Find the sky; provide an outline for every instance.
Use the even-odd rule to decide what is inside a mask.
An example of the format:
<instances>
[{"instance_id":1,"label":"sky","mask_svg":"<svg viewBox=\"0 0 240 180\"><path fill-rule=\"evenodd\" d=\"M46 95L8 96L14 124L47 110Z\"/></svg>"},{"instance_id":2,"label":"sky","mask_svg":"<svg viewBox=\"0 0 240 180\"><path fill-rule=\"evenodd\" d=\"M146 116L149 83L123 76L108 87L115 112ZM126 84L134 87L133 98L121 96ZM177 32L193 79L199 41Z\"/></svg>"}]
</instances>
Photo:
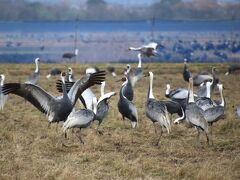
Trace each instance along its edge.
<instances>
[{"instance_id":1,"label":"sky","mask_svg":"<svg viewBox=\"0 0 240 180\"><path fill-rule=\"evenodd\" d=\"M158 0L104 0L109 3L110 3L126 5L149 5L155 2L160 1ZM63 1L65 0L26 0L29 1L36 2L34 1L43 2L54 3ZM240 0L219 0L220 3L233 3L240 2ZM87 1L85 0L67 0L70 1L79 3L81 2L83 3ZM184 0L187 1L192 1L190 0Z\"/></svg>"}]
</instances>

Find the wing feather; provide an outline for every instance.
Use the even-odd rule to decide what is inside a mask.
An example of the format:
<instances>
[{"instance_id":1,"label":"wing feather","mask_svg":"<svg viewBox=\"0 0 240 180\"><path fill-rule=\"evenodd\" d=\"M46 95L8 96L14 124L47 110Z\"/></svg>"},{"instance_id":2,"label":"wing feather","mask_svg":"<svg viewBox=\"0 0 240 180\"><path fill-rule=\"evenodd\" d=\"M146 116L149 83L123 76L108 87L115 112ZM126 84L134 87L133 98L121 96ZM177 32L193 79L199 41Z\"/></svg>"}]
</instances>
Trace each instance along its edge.
<instances>
[{"instance_id":1,"label":"wing feather","mask_svg":"<svg viewBox=\"0 0 240 180\"><path fill-rule=\"evenodd\" d=\"M13 94L17 95L24 98L37 108L39 110L43 113L46 114L50 111L50 102L55 101L55 98L44 90L38 86L31 84L10 83L9 83L8 84L4 84L3 88L2 86L2 91L5 95L10 93Z\"/></svg>"}]
</instances>

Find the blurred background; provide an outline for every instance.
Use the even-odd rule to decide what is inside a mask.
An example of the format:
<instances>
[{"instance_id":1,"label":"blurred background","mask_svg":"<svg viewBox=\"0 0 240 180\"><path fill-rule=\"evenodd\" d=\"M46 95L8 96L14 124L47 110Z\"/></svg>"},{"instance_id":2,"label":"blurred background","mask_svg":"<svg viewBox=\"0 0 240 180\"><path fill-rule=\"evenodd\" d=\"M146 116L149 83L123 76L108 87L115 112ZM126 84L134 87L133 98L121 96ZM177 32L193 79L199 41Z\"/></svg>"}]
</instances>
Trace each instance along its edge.
<instances>
[{"instance_id":1,"label":"blurred background","mask_svg":"<svg viewBox=\"0 0 240 180\"><path fill-rule=\"evenodd\" d=\"M144 61L182 62L185 57L188 61L205 62L233 62L239 61L240 55L240 0L120 0L122 1L114 0L0 0L0 62L32 62L34 58L39 57L46 62L67 62L71 63L76 62L88 63L117 62L129 62L137 60L136 53L127 51L130 46L137 47L153 41L159 44L157 57L149 58L145 58ZM74 53L78 48L78 55L71 59L62 58L65 52Z\"/></svg>"}]
</instances>

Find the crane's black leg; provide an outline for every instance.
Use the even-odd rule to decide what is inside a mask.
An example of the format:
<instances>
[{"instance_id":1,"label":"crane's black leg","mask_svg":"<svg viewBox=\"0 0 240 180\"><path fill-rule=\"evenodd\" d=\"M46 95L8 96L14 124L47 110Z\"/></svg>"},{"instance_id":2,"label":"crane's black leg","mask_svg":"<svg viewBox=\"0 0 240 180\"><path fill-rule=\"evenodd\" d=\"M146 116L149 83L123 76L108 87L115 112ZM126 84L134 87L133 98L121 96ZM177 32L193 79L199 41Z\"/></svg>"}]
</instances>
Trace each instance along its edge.
<instances>
[{"instance_id":1,"label":"crane's black leg","mask_svg":"<svg viewBox=\"0 0 240 180\"><path fill-rule=\"evenodd\" d=\"M124 129L126 129L125 118L123 115L122 117Z\"/></svg>"},{"instance_id":2,"label":"crane's black leg","mask_svg":"<svg viewBox=\"0 0 240 180\"><path fill-rule=\"evenodd\" d=\"M210 144L209 143L209 139L208 134L209 133L205 132L207 143L208 147Z\"/></svg>"},{"instance_id":3,"label":"crane's black leg","mask_svg":"<svg viewBox=\"0 0 240 180\"><path fill-rule=\"evenodd\" d=\"M101 123L99 123L96 129L96 132L101 135L103 135L103 132L99 130L100 124Z\"/></svg>"},{"instance_id":4,"label":"crane's black leg","mask_svg":"<svg viewBox=\"0 0 240 180\"><path fill-rule=\"evenodd\" d=\"M157 133L157 131L155 123L153 123L154 128L155 132L156 135Z\"/></svg>"},{"instance_id":5,"label":"crane's black leg","mask_svg":"<svg viewBox=\"0 0 240 180\"><path fill-rule=\"evenodd\" d=\"M80 130L81 132L81 128L79 128L79 130L77 134L76 135L78 138L80 142L80 143L84 144L84 142L81 137Z\"/></svg>"},{"instance_id":6,"label":"crane's black leg","mask_svg":"<svg viewBox=\"0 0 240 180\"><path fill-rule=\"evenodd\" d=\"M212 124L209 124L210 130L210 134L212 147L214 145L213 142L213 135L212 131L213 127Z\"/></svg>"},{"instance_id":7,"label":"crane's black leg","mask_svg":"<svg viewBox=\"0 0 240 180\"><path fill-rule=\"evenodd\" d=\"M197 145L200 146L200 129L198 128L196 128L198 133L197 136Z\"/></svg>"},{"instance_id":8,"label":"crane's black leg","mask_svg":"<svg viewBox=\"0 0 240 180\"><path fill-rule=\"evenodd\" d=\"M65 139L67 139L67 131L65 131L64 134Z\"/></svg>"},{"instance_id":9,"label":"crane's black leg","mask_svg":"<svg viewBox=\"0 0 240 180\"><path fill-rule=\"evenodd\" d=\"M159 136L157 141L156 146L159 146L160 140L163 133L163 128L161 127L160 135Z\"/></svg>"},{"instance_id":10,"label":"crane's black leg","mask_svg":"<svg viewBox=\"0 0 240 180\"><path fill-rule=\"evenodd\" d=\"M51 122L48 123L48 128L50 128L51 124Z\"/></svg>"},{"instance_id":11,"label":"crane's black leg","mask_svg":"<svg viewBox=\"0 0 240 180\"><path fill-rule=\"evenodd\" d=\"M56 125L56 133L58 133L58 128L59 122L57 122Z\"/></svg>"}]
</instances>

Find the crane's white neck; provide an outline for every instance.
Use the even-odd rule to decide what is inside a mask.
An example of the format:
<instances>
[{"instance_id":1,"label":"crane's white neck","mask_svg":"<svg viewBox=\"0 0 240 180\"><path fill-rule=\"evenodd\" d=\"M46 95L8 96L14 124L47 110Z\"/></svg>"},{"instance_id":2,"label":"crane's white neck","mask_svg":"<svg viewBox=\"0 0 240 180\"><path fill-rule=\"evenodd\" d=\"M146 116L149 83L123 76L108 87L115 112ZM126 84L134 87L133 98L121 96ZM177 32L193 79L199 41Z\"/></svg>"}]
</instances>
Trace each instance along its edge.
<instances>
[{"instance_id":1,"label":"crane's white neck","mask_svg":"<svg viewBox=\"0 0 240 180\"><path fill-rule=\"evenodd\" d=\"M64 77L61 73L61 79L63 84L65 84L65 75Z\"/></svg>"},{"instance_id":2,"label":"crane's white neck","mask_svg":"<svg viewBox=\"0 0 240 180\"><path fill-rule=\"evenodd\" d=\"M140 52L138 55L138 60L139 60L138 64L138 68L141 68L142 60L142 54Z\"/></svg>"},{"instance_id":3,"label":"crane's white neck","mask_svg":"<svg viewBox=\"0 0 240 180\"><path fill-rule=\"evenodd\" d=\"M127 99L123 93L123 88L125 88L125 86L126 86L128 82L128 78L127 77L125 81L122 85L122 87L121 94L123 98Z\"/></svg>"},{"instance_id":4,"label":"crane's white neck","mask_svg":"<svg viewBox=\"0 0 240 180\"><path fill-rule=\"evenodd\" d=\"M127 68L126 74L128 74L130 72L131 68L130 63L129 65L128 63Z\"/></svg>"},{"instance_id":5,"label":"crane's white neck","mask_svg":"<svg viewBox=\"0 0 240 180\"><path fill-rule=\"evenodd\" d=\"M223 85L221 84L217 87L219 87L220 97L221 95L221 102L220 106L224 107L225 106L225 102L223 92Z\"/></svg>"},{"instance_id":6,"label":"crane's white neck","mask_svg":"<svg viewBox=\"0 0 240 180\"><path fill-rule=\"evenodd\" d=\"M195 102L194 99L193 86L193 84L192 79L189 83L189 98L188 102L190 103L194 103Z\"/></svg>"},{"instance_id":7,"label":"crane's white neck","mask_svg":"<svg viewBox=\"0 0 240 180\"><path fill-rule=\"evenodd\" d=\"M38 73L39 71L39 58L37 58L36 60L35 58L36 70L35 68L35 73Z\"/></svg>"},{"instance_id":8,"label":"crane's white neck","mask_svg":"<svg viewBox=\"0 0 240 180\"><path fill-rule=\"evenodd\" d=\"M153 73L151 72L149 72L150 81L149 84L148 96L149 100L151 97L151 99L155 99L153 95L152 89L153 83Z\"/></svg>"},{"instance_id":9,"label":"crane's white neck","mask_svg":"<svg viewBox=\"0 0 240 180\"><path fill-rule=\"evenodd\" d=\"M97 112L97 98L95 97L94 96L92 101L93 103L93 111L95 115Z\"/></svg>"},{"instance_id":10,"label":"crane's white neck","mask_svg":"<svg viewBox=\"0 0 240 180\"><path fill-rule=\"evenodd\" d=\"M101 96L104 96L104 91L105 85L105 81L103 81L101 85Z\"/></svg>"},{"instance_id":11,"label":"crane's white neck","mask_svg":"<svg viewBox=\"0 0 240 180\"><path fill-rule=\"evenodd\" d=\"M1 79L0 85L3 86L4 85L5 75L1 74L0 77L1 77L0 81Z\"/></svg>"},{"instance_id":12,"label":"crane's white neck","mask_svg":"<svg viewBox=\"0 0 240 180\"><path fill-rule=\"evenodd\" d=\"M207 93L206 96L207 98L211 98L211 87L212 83L211 82L207 82L206 85L206 89Z\"/></svg>"},{"instance_id":13,"label":"crane's white neck","mask_svg":"<svg viewBox=\"0 0 240 180\"><path fill-rule=\"evenodd\" d=\"M72 75L70 73L69 78L69 82L73 82Z\"/></svg>"},{"instance_id":14,"label":"crane's white neck","mask_svg":"<svg viewBox=\"0 0 240 180\"><path fill-rule=\"evenodd\" d=\"M170 84L167 84L166 86L166 90L165 94L168 95L169 95L170 91Z\"/></svg>"}]
</instances>

